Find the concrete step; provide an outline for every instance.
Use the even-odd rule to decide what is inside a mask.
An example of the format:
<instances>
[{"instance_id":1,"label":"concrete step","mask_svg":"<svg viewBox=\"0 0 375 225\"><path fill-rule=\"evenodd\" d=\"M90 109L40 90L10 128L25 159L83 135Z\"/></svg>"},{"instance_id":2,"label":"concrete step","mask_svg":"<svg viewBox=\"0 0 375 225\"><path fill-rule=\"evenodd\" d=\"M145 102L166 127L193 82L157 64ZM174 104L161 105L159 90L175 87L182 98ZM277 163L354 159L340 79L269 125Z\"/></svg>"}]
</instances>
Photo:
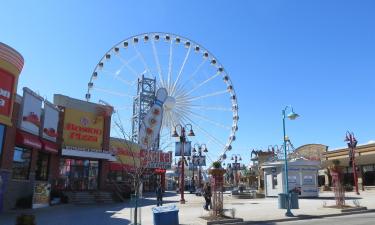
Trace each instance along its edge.
<instances>
[{"instance_id":1,"label":"concrete step","mask_svg":"<svg viewBox=\"0 0 375 225\"><path fill-rule=\"evenodd\" d=\"M74 204L87 204L106 203L113 203L112 193L108 192L99 191L91 192L93 191L89 192L67 192L66 194L69 198L70 202Z\"/></svg>"}]
</instances>

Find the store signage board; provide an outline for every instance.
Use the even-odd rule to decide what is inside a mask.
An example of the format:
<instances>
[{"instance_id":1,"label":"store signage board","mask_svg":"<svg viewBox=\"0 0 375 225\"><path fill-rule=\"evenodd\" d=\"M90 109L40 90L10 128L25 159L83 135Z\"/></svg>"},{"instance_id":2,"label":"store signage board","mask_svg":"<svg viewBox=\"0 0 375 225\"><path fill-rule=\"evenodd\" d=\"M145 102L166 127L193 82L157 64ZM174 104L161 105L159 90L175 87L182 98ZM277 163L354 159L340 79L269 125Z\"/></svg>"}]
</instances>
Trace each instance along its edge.
<instances>
[{"instance_id":1,"label":"store signage board","mask_svg":"<svg viewBox=\"0 0 375 225\"><path fill-rule=\"evenodd\" d=\"M64 125L63 130L63 134L64 146L71 146L85 148L101 150L102 149L103 133L104 120L102 116L97 115L93 113L81 111L74 109L69 108L65 108Z\"/></svg>"},{"instance_id":2,"label":"store signage board","mask_svg":"<svg viewBox=\"0 0 375 225\"><path fill-rule=\"evenodd\" d=\"M38 95L29 89L25 87L24 89L23 87L23 96L22 100L20 113L21 117L19 120L19 125L20 129L28 132L33 134L39 137L39 133L41 125L41 118L42 108L43 98Z\"/></svg>"},{"instance_id":3,"label":"store signage board","mask_svg":"<svg viewBox=\"0 0 375 225\"><path fill-rule=\"evenodd\" d=\"M15 79L15 77L9 73L4 70L0 69L0 116L5 117L3 121L0 117L0 122L5 123L6 123L5 119L9 120L10 122L13 99L13 91Z\"/></svg>"},{"instance_id":4,"label":"store signage board","mask_svg":"<svg viewBox=\"0 0 375 225\"><path fill-rule=\"evenodd\" d=\"M185 142L184 145L184 156L191 156L191 142L189 141L190 142ZM175 156L181 156L182 150L182 146L183 146L181 142L176 142L175 147Z\"/></svg>"},{"instance_id":5,"label":"store signage board","mask_svg":"<svg viewBox=\"0 0 375 225\"><path fill-rule=\"evenodd\" d=\"M46 139L51 141L56 142L57 136L57 129L59 116L59 112L55 105L45 100L44 104L43 115L42 119L41 136Z\"/></svg>"},{"instance_id":6,"label":"store signage board","mask_svg":"<svg viewBox=\"0 0 375 225\"><path fill-rule=\"evenodd\" d=\"M50 198L49 199L50 194L51 186L48 182L36 182L34 187L33 198L33 202L32 207L33 209L37 208L48 207Z\"/></svg>"},{"instance_id":7,"label":"store signage board","mask_svg":"<svg viewBox=\"0 0 375 225\"><path fill-rule=\"evenodd\" d=\"M195 166L206 166L206 157L204 156L193 156L192 159L192 164Z\"/></svg>"}]
</instances>

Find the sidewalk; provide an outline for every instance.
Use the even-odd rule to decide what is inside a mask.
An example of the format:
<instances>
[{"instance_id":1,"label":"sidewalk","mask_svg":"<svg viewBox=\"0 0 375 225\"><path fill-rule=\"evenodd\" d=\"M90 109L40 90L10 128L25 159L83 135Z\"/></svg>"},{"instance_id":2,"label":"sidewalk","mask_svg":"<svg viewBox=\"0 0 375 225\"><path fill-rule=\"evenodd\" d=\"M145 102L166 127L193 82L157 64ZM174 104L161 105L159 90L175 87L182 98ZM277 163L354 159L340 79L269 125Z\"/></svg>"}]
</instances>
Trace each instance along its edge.
<instances>
[{"instance_id":1,"label":"sidewalk","mask_svg":"<svg viewBox=\"0 0 375 225\"><path fill-rule=\"evenodd\" d=\"M133 206L131 202L123 203L95 205L71 205L71 204L55 206L43 209L7 212L0 215L0 225L14 225L16 216L24 212L35 214L37 219L37 225L125 225L130 223L130 208ZM277 198L256 199L233 199L229 194L224 194L224 207L228 209L233 208L236 210L236 217L242 218L246 221L261 221L286 219L285 215L285 210L278 209L278 202ZM180 224L189 225L198 225L199 221L198 217L208 215L208 212L203 209L204 199L188 193L185 194L186 204L182 205L179 204L180 196L174 193L166 193L164 200L166 205L175 204L179 209L179 218ZM320 193L320 198L316 199L300 199L299 202L300 209L292 210L293 214L297 217L316 216L324 216L336 214L341 214L341 210L329 208L322 208L325 201L327 206L334 205L335 201L332 192ZM353 193L346 193L347 198L346 203L353 206L353 200L358 200L361 205L375 210L375 191L367 191L358 196ZM146 195L141 204L142 224L147 225L153 224L153 220L152 207L155 207L156 201L154 196Z\"/></svg>"}]
</instances>

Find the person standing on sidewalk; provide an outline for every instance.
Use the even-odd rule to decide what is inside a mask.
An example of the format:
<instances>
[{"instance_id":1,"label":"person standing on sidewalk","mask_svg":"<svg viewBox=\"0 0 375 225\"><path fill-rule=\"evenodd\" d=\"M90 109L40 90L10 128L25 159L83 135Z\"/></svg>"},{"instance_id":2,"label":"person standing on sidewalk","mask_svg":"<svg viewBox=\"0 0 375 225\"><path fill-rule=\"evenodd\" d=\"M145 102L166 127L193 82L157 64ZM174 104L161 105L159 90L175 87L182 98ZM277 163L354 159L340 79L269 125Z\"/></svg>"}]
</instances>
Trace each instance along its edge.
<instances>
[{"instance_id":1,"label":"person standing on sidewalk","mask_svg":"<svg viewBox=\"0 0 375 225\"><path fill-rule=\"evenodd\" d=\"M204 210L205 208L205 210L209 210L209 207L210 205L212 209L211 203L211 199L212 195L211 191L211 187L209 183L205 183L204 187L203 188L203 196L205 200Z\"/></svg>"},{"instance_id":2,"label":"person standing on sidewalk","mask_svg":"<svg viewBox=\"0 0 375 225\"><path fill-rule=\"evenodd\" d=\"M162 204L163 190L161 186L160 181L159 183L158 181L156 190L157 202L157 206L162 206L163 202Z\"/></svg>"}]
</instances>

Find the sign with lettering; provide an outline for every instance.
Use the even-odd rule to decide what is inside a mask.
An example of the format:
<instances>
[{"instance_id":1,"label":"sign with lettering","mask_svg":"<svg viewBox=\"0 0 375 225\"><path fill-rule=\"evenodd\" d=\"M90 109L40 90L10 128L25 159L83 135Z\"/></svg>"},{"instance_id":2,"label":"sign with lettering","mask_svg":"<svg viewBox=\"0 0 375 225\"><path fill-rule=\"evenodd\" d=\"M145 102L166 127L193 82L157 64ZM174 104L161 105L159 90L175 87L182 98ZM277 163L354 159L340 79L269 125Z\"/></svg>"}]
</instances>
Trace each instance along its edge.
<instances>
[{"instance_id":1,"label":"sign with lettering","mask_svg":"<svg viewBox=\"0 0 375 225\"><path fill-rule=\"evenodd\" d=\"M63 131L63 141L64 146L71 146L76 147L96 149L100 150L102 149L103 133L103 128L104 124L103 120L103 116L88 112L81 111L74 109L69 108L65 108L64 124Z\"/></svg>"},{"instance_id":2,"label":"sign with lettering","mask_svg":"<svg viewBox=\"0 0 375 225\"><path fill-rule=\"evenodd\" d=\"M10 121L12 105L13 89L15 80L14 76L5 71L1 69L0 70L0 81L1 79L0 86L0 115L1 116L5 117L3 122L1 118L0 116L0 123L7 123L7 121L5 121L5 118Z\"/></svg>"},{"instance_id":3,"label":"sign with lettering","mask_svg":"<svg viewBox=\"0 0 375 225\"><path fill-rule=\"evenodd\" d=\"M24 89L23 87L23 95L20 113L21 118L19 120L19 127L23 130L33 134L39 136L39 133L41 125L41 120L42 108L43 98L31 90L25 87Z\"/></svg>"},{"instance_id":4,"label":"sign with lettering","mask_svg":"<svg viewBox=\"0 0 375 225\"><path fill-rule=\"evenodd\" d=\"M34 188L33 199L33 203L32 207L35 208L47 207L49 206L50 194L51 185L47 182L36 182Z\"/></svg>"},{"instance_id":5,"label":"sign with lettering","mask_svg":"<svg viewBox=\"0 0 375 225\"><path fill-rule=\"evenodd\" d=\"M44 104L42 124L41 135L44 138L51 141L56 142L57 134L57 129L59 116L59 112L55 105L45 100Z\"/></svg>"}]
</instances>

